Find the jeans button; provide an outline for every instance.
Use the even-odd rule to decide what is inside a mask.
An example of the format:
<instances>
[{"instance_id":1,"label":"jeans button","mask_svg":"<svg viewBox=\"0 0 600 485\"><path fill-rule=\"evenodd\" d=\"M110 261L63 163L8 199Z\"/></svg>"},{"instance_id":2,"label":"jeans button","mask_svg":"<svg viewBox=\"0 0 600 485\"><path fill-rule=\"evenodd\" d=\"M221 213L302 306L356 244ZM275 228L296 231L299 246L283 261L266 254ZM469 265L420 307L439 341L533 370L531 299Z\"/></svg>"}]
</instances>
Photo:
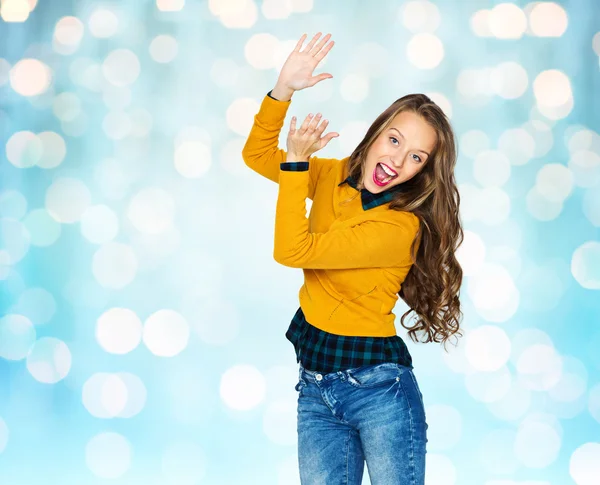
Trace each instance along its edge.
<instances>
[{"instance_id":1,"label":"jeans button","mask_svg":"<svg viewBox=\"0 0 600 485\"><path fill-rule=\"evenodd\" d=\"M315 376L318 381L321 381L322 379L322 375L320 374L316 374L316 376Z\"/></svg>"}]
</instances>

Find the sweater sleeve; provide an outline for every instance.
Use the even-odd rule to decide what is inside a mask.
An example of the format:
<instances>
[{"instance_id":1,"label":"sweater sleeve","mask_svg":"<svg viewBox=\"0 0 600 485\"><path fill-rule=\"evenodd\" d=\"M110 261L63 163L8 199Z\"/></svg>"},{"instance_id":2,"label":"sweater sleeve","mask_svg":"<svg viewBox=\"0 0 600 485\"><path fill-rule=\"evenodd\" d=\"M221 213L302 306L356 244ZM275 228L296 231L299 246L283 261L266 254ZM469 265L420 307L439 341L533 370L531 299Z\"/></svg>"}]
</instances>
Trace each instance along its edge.
<instances>
[{"instance_id":1,"label":"sweater sleeve","mask_svg":"<svg viewBox=\"0 0 600 485\"><path fill-rule=\"evenodd\" d=\"M287 152L283 149L278 148L279 137L291 101L281 101L272 97L270 90L263 99L258 112L254 117L254 122L242 151L242 157L246 165L254 171L277 184L279 180L280 164L286 162ZM322 171L327 171L338 159L322 158L312 156L308 159L311 163L309 173L310 177L307 197L313 200L315 190Z\"/></svg>"},{"instance_id":2,"label":"sweater sleeve","mask_svg":"<svg viewBox=\"0 0 600 485\"><path fill-rule=\"evenodd\" d=\"M308 162L297 162L289 168L282 162L279 177L279 189L276 209L275 224L274 259L279 263L288 267L311 269L341 269L402 266L410 262L410 249L419 227L418 219L413 213L398 211L374 212L365 219L352 226L333 229L323 233L309 233L309 220L306 217L306 200L309 177Z\"/></svg>"}]
</instances>

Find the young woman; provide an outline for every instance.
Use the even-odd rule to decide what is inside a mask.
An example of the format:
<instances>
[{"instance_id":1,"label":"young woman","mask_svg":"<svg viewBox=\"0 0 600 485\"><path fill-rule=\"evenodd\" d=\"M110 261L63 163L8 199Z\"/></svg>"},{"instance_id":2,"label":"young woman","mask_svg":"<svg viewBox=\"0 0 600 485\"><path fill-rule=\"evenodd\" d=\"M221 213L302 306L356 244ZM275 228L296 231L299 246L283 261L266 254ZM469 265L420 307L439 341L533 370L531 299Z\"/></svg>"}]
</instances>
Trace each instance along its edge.
<instances>
[{"instance_id":1,"label":"young woman","mask_svg":"<svg viewBox=\"0 0 600 485\"><path fill-rule=\"evenodd\" d=\"M424 483L427 426L422 396L414 374L411 356L402 338L396 335L394 308L398 295L411 307L400 319L412 340L445 343L453 335L459 336L461 270L454 253L464 238L459 218L459 197L453 172L456 161L454 131L441 109L424 94L410 94L396 100L378 116L352 154L344 159L320 158L312 155L339 134L332 132L322 137L328 121L309 114L300 125L292 116L286 150L278 149L278 139L293 92L334 76L327 73L312 77L313 70L333 46L328 34L317 44L319 32L302 51L303 35L282 68L276 86L264 98L242 153L246 164L255 171L279 184L275 226L274 257L278 263L303 270L305 280L299 292L300 305L285 335L293 343L299 364L298 397L298 453L301 484L309 485L361 484L365 460L372 485L415 485ZM413 311L417 319L409 326L404 319ZM306 218L306 197L312 200L310 216Z\"/></svg>"}]
</instances>

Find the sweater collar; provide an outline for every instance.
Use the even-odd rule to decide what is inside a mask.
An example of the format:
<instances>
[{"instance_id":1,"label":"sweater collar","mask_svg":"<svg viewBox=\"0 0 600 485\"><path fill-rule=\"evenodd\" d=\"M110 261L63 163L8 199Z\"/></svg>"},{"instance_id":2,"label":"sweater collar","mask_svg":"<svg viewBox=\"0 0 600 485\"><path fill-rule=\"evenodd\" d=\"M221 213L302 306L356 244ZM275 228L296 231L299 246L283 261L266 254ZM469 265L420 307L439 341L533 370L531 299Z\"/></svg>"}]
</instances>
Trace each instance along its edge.
<instances>
[{"instance_id":1,"label":"sweater collar","mask_svg":"<svg viewBox=\"0 0 600 485\"><path fill-rule=\"evenodd\" d=\"M361 189L361 198L363 210L367 210L389 202L394 198L395 193L406 189L405 184L399 184L392 188L376 194L372 193L365 188ZM358 183L355 177L349 176L337 186L339 186L348 183L353 189L358 190Z\"/></svg>"}]
</instances>

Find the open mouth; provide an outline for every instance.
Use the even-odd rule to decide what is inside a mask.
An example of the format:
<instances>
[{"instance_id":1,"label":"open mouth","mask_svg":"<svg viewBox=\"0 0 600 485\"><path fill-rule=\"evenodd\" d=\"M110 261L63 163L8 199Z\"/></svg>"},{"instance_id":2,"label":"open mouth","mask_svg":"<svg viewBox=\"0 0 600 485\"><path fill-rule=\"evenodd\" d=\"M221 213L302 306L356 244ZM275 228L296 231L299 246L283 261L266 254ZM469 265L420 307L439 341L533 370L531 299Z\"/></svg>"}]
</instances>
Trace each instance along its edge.
<instances>
[{"instance_id":1,"label":"open mouth","mask_svg":"<svg viewBox=\"0 0 600 485\"><path fill-rule=\"evenodd\" d=\"M398 177L398 175L393 173L389 168L385 167L380 163L378 163L373 173L373 179L375 183L379 186L385 186L389 184L392 180Z\"/></svg>"}]
</instances>

